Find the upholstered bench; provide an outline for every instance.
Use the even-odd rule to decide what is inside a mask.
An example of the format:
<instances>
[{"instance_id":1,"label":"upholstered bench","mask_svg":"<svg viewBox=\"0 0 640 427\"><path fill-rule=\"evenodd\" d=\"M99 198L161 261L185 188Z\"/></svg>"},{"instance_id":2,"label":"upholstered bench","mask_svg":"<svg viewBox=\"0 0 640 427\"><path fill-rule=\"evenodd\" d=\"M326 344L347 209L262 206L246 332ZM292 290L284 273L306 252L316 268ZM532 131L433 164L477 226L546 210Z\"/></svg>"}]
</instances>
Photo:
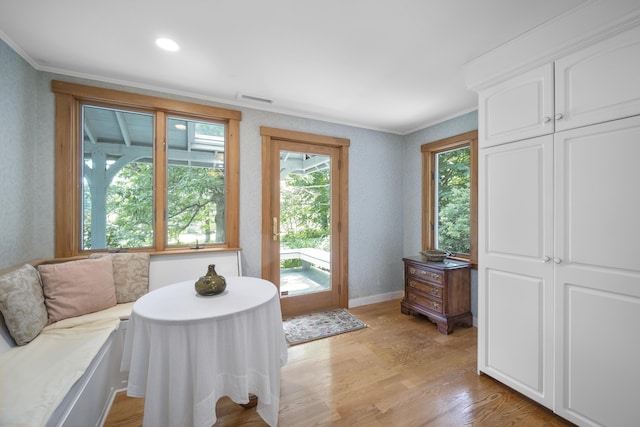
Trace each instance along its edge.
<instances>
[{"instance_id":1,"label":"upholstered bench","mask_svg":"<svg viewBox=\"0 0 640 427\"><path fill-rule=\"evenodd\" d=\"M0 345L0 426L98 426L109 408L114 391L126 385L126 377L119 373L126 323L135 300L149 289L149 255L141 253L126 254L95 254L86 259L52 260L40 265L26 264L0 276L0 311L3 315L2 338Z\"/></svg>"}]
</instances>

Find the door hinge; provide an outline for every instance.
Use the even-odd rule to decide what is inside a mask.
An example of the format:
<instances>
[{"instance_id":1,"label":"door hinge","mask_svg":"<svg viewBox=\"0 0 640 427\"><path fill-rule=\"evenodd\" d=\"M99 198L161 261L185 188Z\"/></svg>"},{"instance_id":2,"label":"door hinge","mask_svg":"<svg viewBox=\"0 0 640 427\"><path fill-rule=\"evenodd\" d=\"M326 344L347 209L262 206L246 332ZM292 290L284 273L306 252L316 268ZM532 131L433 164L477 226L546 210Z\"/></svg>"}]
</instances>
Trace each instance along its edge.
<instances>
[{"instance_id":1,"label":"door hinge","mask_svg":"<svg viewBox=\"0 0 640 427\"><path fill-rule=\"evenodd\" d=\"M341 222L338 222L338 227L337 227L338 229L339 234L341 231Z\"/></svg>"},{"instance_id":2,"label":"door hinge","mask_svg":"<svg viewBox=\"0 0 640 427\"><path fill-rule=\"evenodd\" d=\"M339 283L338 288L338 295L341 295L341 286Z\"/></svg>"}]
</instances>

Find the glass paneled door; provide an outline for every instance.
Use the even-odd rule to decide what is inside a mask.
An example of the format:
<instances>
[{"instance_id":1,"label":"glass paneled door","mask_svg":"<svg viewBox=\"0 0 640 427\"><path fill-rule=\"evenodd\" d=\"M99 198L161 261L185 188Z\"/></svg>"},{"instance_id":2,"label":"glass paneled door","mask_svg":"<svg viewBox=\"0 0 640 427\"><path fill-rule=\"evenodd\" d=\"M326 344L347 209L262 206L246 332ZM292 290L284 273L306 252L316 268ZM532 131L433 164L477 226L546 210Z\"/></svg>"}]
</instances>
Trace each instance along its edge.
<instances>
[{"instance_id":1,"label":"glass paneled door","mask_svg":"<svg viewBox=\"0 0 640 427\"><path fill-rule=\"evenodd\" d=\"M287 141L274 140L272 144L270 159L271 173L271 240L271 269L269 279L279 287L283 314L292 315L339 306L340 283L334 271L339 267L338 256L341 247L338 243L339 215L339 187L336 178L339 174L338 148Z\"/></svg>"},{"instance_id":2,"label":"glass paneled door","mask_svg":"<svg viewBox=\"0 0 640 427\"><path fill-rule=\"evenodd\" d=\"M331 157L327 155L280 150L280 214L279 221L274 217L280 244L280 295L285 296L295 296L331 290Z\"/></svg>"}]
</instances>

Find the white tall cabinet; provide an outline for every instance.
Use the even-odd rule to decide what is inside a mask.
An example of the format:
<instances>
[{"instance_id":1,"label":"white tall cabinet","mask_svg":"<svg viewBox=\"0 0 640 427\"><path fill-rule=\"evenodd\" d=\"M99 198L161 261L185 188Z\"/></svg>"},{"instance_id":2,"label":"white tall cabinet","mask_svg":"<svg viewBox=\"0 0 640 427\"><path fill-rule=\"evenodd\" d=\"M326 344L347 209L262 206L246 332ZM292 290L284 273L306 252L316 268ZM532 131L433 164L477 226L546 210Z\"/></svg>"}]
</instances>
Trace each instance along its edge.
<instances>
[{"instance_id":1,"label":"white tall cabinet","mask_svg":"<svg viewBox=\"0 0 640 427\"><path fill-rule=\"evenodd\" d=\"M578 425L593 426L632 426L640 421L640 185L640 27L636 27L566 55L479 92L479 223L478 368Z\"/></svg>"}]
</instances>

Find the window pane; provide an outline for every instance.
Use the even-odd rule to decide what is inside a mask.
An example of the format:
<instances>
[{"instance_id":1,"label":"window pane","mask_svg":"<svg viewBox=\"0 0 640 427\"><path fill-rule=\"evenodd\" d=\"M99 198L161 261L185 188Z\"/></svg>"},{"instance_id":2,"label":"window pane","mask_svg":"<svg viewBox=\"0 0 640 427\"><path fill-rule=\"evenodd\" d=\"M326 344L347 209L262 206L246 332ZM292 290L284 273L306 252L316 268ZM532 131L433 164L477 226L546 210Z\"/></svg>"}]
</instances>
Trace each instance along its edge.
<instances>
[{"instance_id":1,"label":"window pane","mask_svg":"<svg viewBox=\"0 0 640 427\"><path fill-rule=\"evenodd\" d=\"M153 115L123 110L84 105L82 109L83 151L83 199L82 246L84 250L95 249L145 247L153 247L153 139L154 119Z\"/></svg>"},{"instance_id":2,"label":"window pane","mask_svg":"<svg viewBox=\"0 0 640 427\"><path fill-rule=\"evenodd\" d=\"M435 225L435 247L441 249L460 254L470 254L470 147L466 147L436 154L436 174L438 178L436 182L436 205L437 221Z\"/></svg>"},{"instance_id":3,"label":"window pane","mask_svg":"<svg viewBox=\"0 0 640 427\"><path fill-rule=\"evenodd\" d=\"M283 150L280 154L280 261L280 296L290 296L329 291L332 287L331 272L331 156Z\"/></svg>"},{"instance_id":4,"label":"window pane","mask_svg":"<svg viewBox=\"0 0 640 427\"><path fill-rule=\"evenodd\" d=\"M167 124L168 155L167 240L170 245L216 244L225 242L225 144L226 130L224 124L189 120L177 118L169 118Z\"/></svg>"}]
</instances>

